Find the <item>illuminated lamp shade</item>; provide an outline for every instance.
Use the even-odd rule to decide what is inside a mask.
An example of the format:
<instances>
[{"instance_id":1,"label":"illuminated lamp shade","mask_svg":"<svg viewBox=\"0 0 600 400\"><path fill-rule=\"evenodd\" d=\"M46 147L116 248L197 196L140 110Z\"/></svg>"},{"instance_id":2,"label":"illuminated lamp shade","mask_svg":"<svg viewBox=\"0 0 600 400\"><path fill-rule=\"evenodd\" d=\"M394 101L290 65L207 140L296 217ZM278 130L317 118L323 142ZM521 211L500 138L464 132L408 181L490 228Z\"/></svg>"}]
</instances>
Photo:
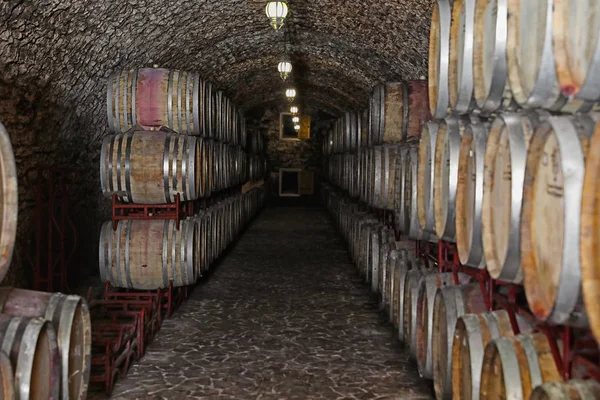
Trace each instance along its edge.
<instances>
[{"instance_id":1,"label":"illuminated lamp shade","mask_svg":"<svg viewBox=\"0 0 600 400\"><path fill-rule=\"evenodd\" d=\"M270 21L273 28L277 30L281 28L283 25L288 12L288 8L286 2L275 1L271 1L267 3L265 10L266 14Z\"/></svg>"},{"instance_id":2,"label":"illuminated lamp shade","mask_svg":"<svg viewBox=\"0 0 600 400\"><path fill-rule=\"evenodd\" d=\"M292 70L292 64L287 60L283 60L285 61L281 61L278 65L278 69L281 79L285 81L291 72Z\"/></svg>"},{"instance_id":3,"label":"illuminated lamp shade","mask_svg":"<svg viewBox=\"0 0 600 400\"><path fill-rule=\"evenodd\" d=\"M299 124L295 124L294 127L295 130L298 131L300 130L300 126Z\"/></svg>"},{"instance_id":4,"label":"illuminated lamp shade","mask_svg":"<svg viewBox=\"0 0 600 400\"><path fill-rule=\"evenodd\" d=\"M296 90L292 88L288 89L287 89L285 93L286 96L289 101L293 101L295 98L296 94Z\"/></svg>"},{"instance_id":5,"label":"illuminated lamp shade","mask_svg":"<svg viewBox=\"0 0 600 400\"><path fill-rule=\"evenodd\" d=\"M292 121L295 123L299 123L299 117L295 116L292 118Z\"/></svg>"},{"instance_id":6,"label":"illuminated lamp shade","mask_svg":"<svg viewBox=\"0 0 600 400\"><path fill-rule=\"evenodd\" d=\"M296 114L297 114L299 110L298 111L298 107L294 106L291 106L290 108L290 112L295 115Z\"/></svg>"}]
</instances>

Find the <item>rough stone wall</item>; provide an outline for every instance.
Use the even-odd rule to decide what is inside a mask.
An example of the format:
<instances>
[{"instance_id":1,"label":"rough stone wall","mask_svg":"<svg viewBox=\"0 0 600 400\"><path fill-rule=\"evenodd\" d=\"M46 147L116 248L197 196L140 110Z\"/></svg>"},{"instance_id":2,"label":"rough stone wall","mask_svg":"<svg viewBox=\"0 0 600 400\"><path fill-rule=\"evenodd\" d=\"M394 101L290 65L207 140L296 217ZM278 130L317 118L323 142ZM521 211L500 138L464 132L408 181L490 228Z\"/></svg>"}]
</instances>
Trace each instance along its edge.
<instances>
[{"instance_id":1,"label":"rough stone wall","mask_svg":"<svg viewBox=\"0 0 600 400\"><path fill-rule=\"evenodd\" d=\"M40 0L32 2L5 0L0 3L0 119L9 131L17 158L20 192L19 240L12 271L4 283L26 285L27 275L22 258L27 245L24 233L31 214L32 198L25 185L24 171L33 165L50 163L71 165L78 171L80 178L73 195L74 211L80 236L80 245L75 264L77 272L97 270L97 242L100 223L109 217L107 200L101 198L98 175L99 151L102 137L107 133L105 98L106 79L111 71L154 65L196 71L224 90L247 111L263 110L285 102L283 93L286 86L279 78L275 68L283 53L283 35L270 28L264 14L264 1L248 0L165 1L161 0ZM428 24L432 0L386 0L374 4L360 0L337 1L329 0L289 1L290 15L286 23L290 41L288 49L294 65L293 81L306 112L321 111L331 116L366 105L368 92L377 81L419 78L426 73ZM320 146L311 143L270 145L273 166L299 163L315 165Z\"/></svg>"}]
</instances>

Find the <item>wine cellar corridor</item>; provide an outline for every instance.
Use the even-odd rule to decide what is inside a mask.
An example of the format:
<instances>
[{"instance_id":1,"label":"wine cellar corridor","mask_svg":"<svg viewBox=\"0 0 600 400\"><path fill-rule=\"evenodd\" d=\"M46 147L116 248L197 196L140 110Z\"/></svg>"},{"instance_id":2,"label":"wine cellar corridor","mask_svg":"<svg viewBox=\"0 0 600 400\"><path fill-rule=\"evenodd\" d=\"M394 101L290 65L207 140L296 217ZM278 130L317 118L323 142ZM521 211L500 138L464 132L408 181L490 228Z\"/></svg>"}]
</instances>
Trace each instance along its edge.
<instances>
[{"instance_id":1,"label":"wine cellar corridor","mask_svg":"<svg viewBox=\"0 0 600 400\"><path fill-rule=\"evenodd\" d=\"M0 0L0 400L199 399L600 400L600 0L37 0Z\"/></svg>"},{"instance_id":2,"label":"wine cellar corridor","mask_svg":"<svg viewBox=\"0 0 600 400\"><path fill-rule=\"evenodd\" d=\"M296 399L373 398L431 399L431 391L428 384L420 379L416 370L392 334L391 327L378 311L378 305L356 274L344 245L325 210L318 208L269 208L258 217L217 267L207 282L194 289L188 300L171 319L166 321L141 361L132 367L126 378L116 384L112 398L174 399L212 397L247 399L263 397Z\"/></svg>"}]
</instances>

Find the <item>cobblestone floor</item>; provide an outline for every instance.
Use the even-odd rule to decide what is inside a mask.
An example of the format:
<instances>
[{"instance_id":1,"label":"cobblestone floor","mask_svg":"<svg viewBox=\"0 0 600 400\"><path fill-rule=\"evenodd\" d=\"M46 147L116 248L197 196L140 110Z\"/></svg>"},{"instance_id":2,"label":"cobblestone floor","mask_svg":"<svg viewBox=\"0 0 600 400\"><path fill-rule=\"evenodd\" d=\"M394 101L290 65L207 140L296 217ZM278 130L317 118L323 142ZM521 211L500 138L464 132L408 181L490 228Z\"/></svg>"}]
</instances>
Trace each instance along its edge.
<instances>
[{"instance_id":1,"label":"cobblestone floor","mask_svg":"<svg viewBox=\"0 0 600 400\"><path fill-rule=\"evenodd\" d=\"M113 399L192 399L199 398L251 399L431 399L429 382L419 379L416 367L402 349L360 280L339 237L324 210L305 208L271 208L264 211L243 235L205 283L196 288L189 299L172 318L165 321L160 332L143 357L116 386Z\"/></svg>"}]
</instances>

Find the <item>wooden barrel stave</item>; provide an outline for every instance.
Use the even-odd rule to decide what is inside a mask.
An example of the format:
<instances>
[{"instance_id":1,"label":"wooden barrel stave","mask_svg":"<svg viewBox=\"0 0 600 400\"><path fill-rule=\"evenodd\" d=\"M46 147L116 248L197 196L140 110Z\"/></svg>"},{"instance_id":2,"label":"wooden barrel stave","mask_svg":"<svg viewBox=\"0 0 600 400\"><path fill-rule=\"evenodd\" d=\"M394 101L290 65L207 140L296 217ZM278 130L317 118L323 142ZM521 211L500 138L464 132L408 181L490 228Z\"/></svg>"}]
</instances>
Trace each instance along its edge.
<instances>
[{"instance_id":1,"label":"wooden barrel stave","mask_svg":"<svg viewBox=\"0 0 600 400\"><path fill-rule=\"evenodd\" d=\"M596 400L600 399L600 383L593 379L586 380L574 379L566 382L547 382L538 386L533 390L529 399L532 400Z\"/></svg>"},{"instance_id":2,"label":"wooden barrel stave","mask_svg":"<svg viewBox=\"0 0 600 400\"><path fill-rule=\"evenodd\" d=\"M600 40L598 36L600 29L600 4L594 0L581 0L577 1L561 0L554 0L553 9L553 41L554 57L558 78L562 92L567 96L594 102L600 100L600 54Z\"/></svg>"},{"instance_id":3,"label":"wooden barrel stave","mask_svg":"<svg viewBox=\"0 0 600 400\"><path fill-rule=\"evenodd\" d=\"M460 262L465 265L481 269L485 267L485 261L481 234L483 229L481 223L484 171L484 161L488 130L486 125L474 122L468 125L462 137L459 157L457 191L456 198L456 239Z\"/></svg>"},{"instance_id":4,"label":"wooden barrel stave","mask_svg":"<svg viewBox=\"0 0 600 400\"><path fill-rule=\"evenodd\" d=\"M467 123L465 119L460 119L449 117L441 121L436 141L436 148L434 162L434 191L433 195L434 203L434 211L435 231L438 237L451 242L455 242L456 238L455 228L456 210L456 192L458 180L458 162L461 138Z\"/></svg>"},{"instance_id":5,"label":"wooden barrel stave","mask_svg":"<svg viewBox=\"0 0 600 400\"><path fill-rule=\"evenodd\" d=\"M581 298L581 275L579 246L582 193L585 168L585 159L590 138L599 115L591 117L551 117L537 128L531 140L526 163L521 220L521 259L525 290L531 311L541 320L561 324L567 323L579 326L587 326L588 322ZM540 232L549 232L543 246L538 246Z\"/></svg>"},{"instance_id":6,"label":"wooden barrel stave","mask_svg":"<svg viewBox=\"0 0 600 400\"><path fill-rule=\"evenodd\" d=\"M403 307L403 338L407 345L409 351L409 355L412 359L416 359L416 340L417 326L418 291L422 281L429 274L434 272L425 268L421 260L414 260L413 267L408 273L406 278L403 292L404 296Z\"/></svg>"},{"instance_id":7,"label":"wooden barrel stave","mask_svg":"<svg viewBox=\"0 0 600 400\"><path fill-rule=\"evenodd\" d=\"M431 119L431 114L429 109L428 88L428 83L424 80L416 80L414 81L408 81L403 83L402 120L402 137L403 141L409 140L413 138L419 138L423 124L427 121Z\"/></svg>"},{"instance_id":8,"label":"wooden barrel stave","mask_svg":"<svg viewBox=\"0 0 600 400\"><path fill-rule=\"evenodd\" d=\"M500 337L488 343L485 349L481 373L480 394L479 398L483 400L503 398L529 398L533 388L545 382L560 381L561 377L556 367L548 341L545 335L540 333L522 334L511 337Z\"/></svg>"},{"instance_id":9,"label":"wooden barrel stave","mask_svg":"<svg viewBox=\"0 0 600 400\"><path fill-rule=\"evenodd\" d=\"M394 196L394 219L396 230L403 233L407 233L406 219L405 215L404 200L405 190L404 186L405 180L405 173L406 157L408 149L406 146L402 146L398 149L398 153L396 158L395 173Z\"/></svg>"},{"instance_id":10,"label":"wooden barrel stave","mask_svg":"<svg viewBox=\"0 0 600 400\"><path fill-rule=\"evenodd\" d=\"M197 226L193 221L187 220L182 221L179 231L175 226L175 221L169 220L125 220L118 223L116 232L112 230L112 222L106 222L102 227L99 246L100 274L103 282L109 281L113 286L145 290L153 290L159 288L168 288L171 281L174 287L190 285L196 282L196 274ZM161 246L148 247L147 243L161 243Z\"/></svg>"},{"instance_id":11,"label":"wooden barrel stave","mask_svg":"<svg viewBox=\"0 0 600 400\"><path fill-rule=\"evenodd\" d=\"M389 251L388 259L386 275L387 275L385 290L382 300L383 309L388 318L388 322L393 324L394 318L394 306L395 301L393 297L395 290L395 284L396 272L398 268L398 260L400 256L400 251L393 248Z\"/></svg>"},{"instance_id":12,"label":"wooden barrel stave","mask_svg":"<svg viewBox=\"0 0 600 400\"><path fill-rule=\"evenodd\" d=\"M427 232L435 233L435 226L433 205L434 197L433 190L434 192L434 159L436 150L436 142L439 126L437 122L431 121L423 125L421 136L419 143L417 174L417 185L419 189L417 199L417 211L420 229Z\"/></svg>"},{"instance_id":13,"label":"wooden barrel stave","mask_svg":"<svg viewBox=\"0 0 600 400\"><path fill-rule=\"evenodd\" d=\"M452 399L452 348L456 323L457 319L466 314L478 314L486 311L485 303L478 283L449 286L437 290L434 301L432 351L434 388L436 399Z\"/></svg>"},{"instance_id":14,"label":"wooden barrel stave","mask_svg":"<svg viewBox=\"0 0 600 400\"><path fill-rule=\"evenodd\" d=\"M416 333L416 357L419 374L422 378L433 379L432 355L432 343L433 333L432 329L433 319L433 307L436 293L438 289L453 283L453 277L452 273L431 273L422 280L418 289L417 300Z\"/></svg>"},{"instance_id":15,"label":"wooden barrel stave","mask_svg":"<svg viewBox=\"0 0 600 400\"><path fill-rule=\"evenodd\" d=\"M410 239L415 240L427 239L428 235L420 227L418 219L417 201L418 197L417 171L418 159L418 146L410 145L405 156L404 173L404 223L405 231Z\"/></svg>"},{"instance_id":16,"label":"wooden barrel stave","mask_svg":"<svg viewBox=\"0 0 600 400\"><path fill-rule=\"evenodd\" d=\"M61 361L61 378L60 383L61 399L78 399L82 400L86 398L91 365L91 323L87 302L79 296L70 296L59 293L49 293L6 287L0 289L0 310L3 314L15 317L41 318L51 323L56 334Z\"/></svg>"},{"instance_id":17,"label":"wooden barrel stave","mask_svg":"<svg viewBox=\"0 0 600 400\"><path fill-rule=\"evenodd\" d=\"M479 314L467 314L457 319L452 348L452 371L453 377L452 388L453 398L458 400L463 399L478 399L480 391L480 373L483 361L485 347L490 341L500 337L513 336L513 331L508 313L504 310L498 310Z\"/></svg>"},{"instance_id":18,"label":"wooden barrel stave","mask_svg":"<svg viewBox=\"0 0 600 400\"><path fill-rule=\"evenodd\" d=\"M409 272L413 269L413 265L414 259L406 257L401 257L399 263L397 273L395 277L396 281L395 286L398 289L394 295L396 299L396 318L394 326L397 331L399 341L404 342L408 339L404 335L404 295L404 291Z\"/></svg>"},{"instance_id":19,"label":"wooden barrel stave","mask_svg":"<svg viewBox=\"0 0 600 400\"><path fill-rule=\"evenodd\" d=\"M50 323L40 318L13 317L5 315L0 315L0 342L2 351L9 357L15 375L14 390L20 399L42 400L59 398L60 380L60 362L56 334Z\"/></svg>"},{"instance_id":20,"label":"wooden barrel stave","mask_svg":"<svg viewBox=\"0 0 600 400\"><path fill-rule=\"evenodd\" d=\"M450 30L449 53L449 68L448 72L449 92L449 100L451 109L459 114L467 114L473 111L476 107L474 96L473 67L473 51L474 31L475 9L476 0L455 0L452 9L452 18Z\"/></svg>"},{"instance_id":21,"label":"wooden barrel stave","mask_svg":"<svg viewBox=\"0 0 600 400\"><path fill-rule=\"evenodd\" d=\"M450 0L436 0L433 6L433 10L430 29L429 51L428 74L428 88L429 108L432 116L439 119L444 118L448 114L449 100L449 84L448 80L449 66L449 46L452 8Z\"/></svg>"},{"instance_id":22,"label":"wooden barrel stave","mask_svg":"<svg viewBox=\"0 0 600 400\"><path fill-rule=\"evenodd\" d=\"M14 384L14 375L12 367L10 360L6 354L2 351L0 351L0 398L9 400L16 398Z\"/></svg>"},{"instance_id":23,"label":"wooden barrel stave","mask_svg":"<svg viewBox=\"0 0 600 400\"><path fill-rule=\"evenodd\" d=\"M16 165L12 146L10 138L4 126L0 122L0 166L2 173L0 177L0 183L2 192L2 200L0 208L0 255L0 281L3 280L11 264L16 239L18 212L18 187Z\"/></svg>"},{"instance_id":24,"label":"wooden barrel stave","mask_svg":"<svg viewBox=\"0 0 600 400\"><path fill-rule=\"evenodd\" d=\"M477 106L484 114L491 113L499 109L505 109L512 106L512 96L507 78L508 70L506 54L508 7L508 0L481 0L476 2L475 13L475 22L473 60L474 93Z\"/></svg>"},{"instance_id":25,"label":"wooden barrel stave","mask_svg":"<svg viewBox=\"0 0 600 400\"><path fill-rule=\"evenodd\" d=\"M580 246L582 293L589 320L590 327L596 339L600 343L600 271L598 247L600 236L597 228L600 214L600 182L598 178L600 174L600 125L597 124L591 139L586 160L586 167L582 192L582 197L580 223Z\"/></svg>"}]
</instances>

